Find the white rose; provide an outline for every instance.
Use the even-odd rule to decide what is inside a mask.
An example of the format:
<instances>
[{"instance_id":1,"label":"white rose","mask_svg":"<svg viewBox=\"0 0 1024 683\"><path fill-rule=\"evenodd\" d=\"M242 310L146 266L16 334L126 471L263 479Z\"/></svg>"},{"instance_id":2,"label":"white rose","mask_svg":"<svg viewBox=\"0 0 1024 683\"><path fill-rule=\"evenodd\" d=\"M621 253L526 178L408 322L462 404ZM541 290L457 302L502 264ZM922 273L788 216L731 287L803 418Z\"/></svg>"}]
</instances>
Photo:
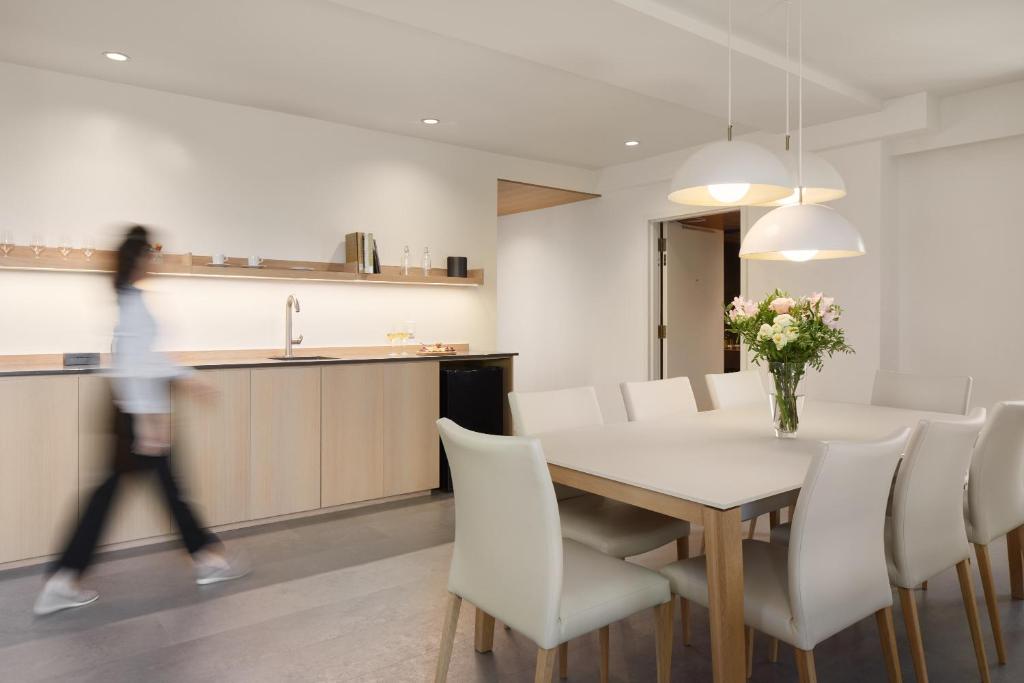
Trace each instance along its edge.
<instances>
[{"instance_id":1,"label":"white rose","mask_svg":"<svg viewBox=\"0 0 1024 683\"><path fill-rule=\"evenodd\" d=\"M794 326L790 326L785 329L784 334L788 341L793 341L797 339L799 335L798 329Z\"/></svg>"},{"instance_id":2,"label":"white rose","mask_svg":"<svg viewBox=\"0 0 1024 683\"><path fill-rule=\"evenodd\" d=\"M782 333L776 333L772 335L772 339L777 349L780 350L784 348L788 342L786 336Z\"/></svg>"},{"instance_id":3,"label":"white rose","mask_svg":"<svg viewBox=\"0 0 1024 683\"><path fill-rule=\"evenodd\" d=\"M780 328L784 328L795 324L795 320L790 314L786 313L786 314L777 315L773 320L773 324Z\"/></svg>"},{"instance_id":4,"label":"white rose","mask_svg":"<svg viewBox=\"0 0 1024 683\"><path fill-rule=\"evenodd\" d=\"M774 332L772 327L767 324L763 324L759 329L758 338L763 339L772 337Z\"/></svg>"}]
</instances>

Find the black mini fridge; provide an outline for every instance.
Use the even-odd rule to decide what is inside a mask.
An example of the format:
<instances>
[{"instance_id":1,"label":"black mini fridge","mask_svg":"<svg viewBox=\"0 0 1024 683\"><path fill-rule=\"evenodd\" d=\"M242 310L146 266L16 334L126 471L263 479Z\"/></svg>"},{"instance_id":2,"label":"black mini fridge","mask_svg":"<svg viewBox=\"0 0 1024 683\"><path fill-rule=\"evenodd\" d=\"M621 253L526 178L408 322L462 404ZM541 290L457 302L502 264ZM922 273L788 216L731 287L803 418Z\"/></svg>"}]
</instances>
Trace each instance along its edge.
<instances>
[{"instance_id":1,"label":"black mini fridge","mask_svg":"<svg viewBox=\"0 0 1024 683\"><path fill-rule=\"evenodd\" d=\"M462 427L477 432L500 435L504 433L503 416L503 368L490 366L443 366L440 371L440 415L450 419ZM442 444L440 452L439 490L451 492L453 488L446 454Z\"/></svg>"}]
</instances>

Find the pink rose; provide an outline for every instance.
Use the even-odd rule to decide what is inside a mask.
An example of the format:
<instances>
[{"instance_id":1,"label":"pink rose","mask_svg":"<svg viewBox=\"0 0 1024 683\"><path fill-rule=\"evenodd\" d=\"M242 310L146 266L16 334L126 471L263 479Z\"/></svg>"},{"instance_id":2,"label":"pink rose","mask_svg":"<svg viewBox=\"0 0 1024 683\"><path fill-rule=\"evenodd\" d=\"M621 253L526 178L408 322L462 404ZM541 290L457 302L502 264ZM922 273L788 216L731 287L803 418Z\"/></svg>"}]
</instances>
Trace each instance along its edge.
<instances>
[{"instance_id":1,"label":"pink rose","mask_svg":"<svg viewBox=\"0 0 1024 683\"><path fill-rule=\"evenodd\" d=\"M789 312L791 308L795 305L795 301L791 298L785 297L779 297L770 302L769 306L776 314L785 314Z\"/></svg>"},{"instance_id":2,"label":"pink rose","mask_svg":"<svg viewBox=\"0 0 1024 683\"><path fill-rule=\"evenodd\" d=\"M831 329L836 329L838 326L838 316L831 310L826 310L822 315L822 321L825 325Z\"/></svg>"},{"instance_id":3,"label":"pink rose","mask_svg":"<svg viewBox=\"0 0 1024 683\"><path fill-rule=\"evenodd\" d=\"M816 292L806 297L807 300L812 306L816 304L821 300L823 296L823 292Z\"/></svg>"},{"instance_id":4,"label":"pink rose","mask_svg":"<svg viewBox=\"0 0 1024 683\"><path fill-rule=\"evenodd\" d=\"M757 314L757 306L755 302L746 300L739 296L733 298L731 305L731 309L729 313L730 320L734 321L739 317L748 317Z\"/></svg>"},{"instance_id":5,"label":"pink rose","mask_svg":"<svg viewBox=\"0 0 1024 683\"><path fill-rule=\"evenodd\" d=\"M834 302L834 297L822 297L821 302L821 306L822 310L830 310Z\"/></svg>"}]
</instances>

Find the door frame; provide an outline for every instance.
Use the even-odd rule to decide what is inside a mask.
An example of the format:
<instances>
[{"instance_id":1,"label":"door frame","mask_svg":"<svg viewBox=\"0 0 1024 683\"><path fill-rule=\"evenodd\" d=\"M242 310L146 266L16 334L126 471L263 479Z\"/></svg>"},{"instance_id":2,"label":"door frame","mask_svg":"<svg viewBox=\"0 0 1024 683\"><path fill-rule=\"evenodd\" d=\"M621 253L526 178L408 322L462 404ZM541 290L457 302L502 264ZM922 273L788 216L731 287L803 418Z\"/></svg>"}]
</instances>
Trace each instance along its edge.
<instances>
[{"instance_id":1,"label":"door frame","mask_svg":"<svg viewBox=\"0 0 1024 683\"><path fill-rule=\"evenodd\" d=\"M662 379L667 350L659 337L658 328L664 318L665 312L665 300L663 294L665 272L666 268L659 249L659 241L662 223L673 221L740 211L740 235L745 236L750 224L749 207L742 207L722 207L652 219L648 220L648 306L647 327L648 349L648 380ZM740 270L740 291L746 296L748 285L748 262L741 259ZM741 354L741 367L747 367L746 354Z\"/></svg>"}]
</instances>

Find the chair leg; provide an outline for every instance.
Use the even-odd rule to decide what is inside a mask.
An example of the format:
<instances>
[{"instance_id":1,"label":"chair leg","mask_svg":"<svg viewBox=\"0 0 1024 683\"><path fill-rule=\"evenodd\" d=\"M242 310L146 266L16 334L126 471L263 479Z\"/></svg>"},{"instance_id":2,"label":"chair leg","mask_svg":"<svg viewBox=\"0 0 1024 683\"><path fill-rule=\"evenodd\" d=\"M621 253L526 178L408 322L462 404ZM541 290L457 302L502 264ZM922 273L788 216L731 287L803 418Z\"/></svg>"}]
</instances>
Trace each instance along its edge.
<instances>
[{"instance_id":1,"label":"chair leg","mask_svg":"<svg viewBox=\"0 0 1024 683\"><path fill-rule=\"evenodd\" d=\"M928 582L927 580L922 582L921 588L923 591L927 591L928 589Z\"/></svg>"},{"instance_id":2,"label":"chair leg","mask_svg":"<svg viewBox=\"0 0 1024 683\"><path fill-rule=\"evenodd\" d=\"M755 535L758 518L759 517L755 517L749 520L749 529L747 539L753 539Z\"/></svg>"},{"instance_id":3,"label":"chair leg","mask_svg":"<svg viewBox=\"0 0 1024 683\"><path fill-rule=\"evenodd\" d=\"M684 598L680 597L681 625L684 646L688 646L690 642L689 602ZM689 537L677 539L677 559L681 560L689 558Z\"/></svg>"},{"instance_id":4,"label":"chair leg","mask_svg":"<svg viewBox=\"0 0 1024 683\"><path fill-rule=\"evenodd\" d=\"M600 679L600 683L608 683L609 679L610 637L609 626L605 626L598 630L600 655L599 663Z\"/></svg>"},{"instance_id":5,"label":"chair leg","mask_svg":"<svg viewBox=\"0 0 1024 683\"><path fill-rule=\"evenodd\" d=\"M769 513L769 519L770 529L773 529L781 524L781 510L776 510Z\"/></svg>"},{"instance_id":6,"label":"chair leg","mask_svg":"<svg viewBox=\"0 0 1024 683\"><path fill-rule=\"evenodd\" d=\"M779 646L779 642L777 638L771 638L770 643L769 654L768 658L770 663L778 663Z\"/></svg>"},{"instance_id":7,"label":"chair leg","mask_svg":"<svg viewBox=\"0 0 1024 683\"><path fill-rule=\"evenodd\" d=\"M490 652L493 648L495 620L493 616L492 617L478 608L476 610L474 644L476 652L483 653Z\"/></svg>"},{"instance_id":8,"label":"chair leg","mask_svg":"<svg viewBox=\"0 0 1024 683\"><path fill-rule=\"evenodd\" d=\"M437 663L434 679L435 683L444 683L447 677L460 610L463 598L449 592L447 602Z\"/></svg>"},{"instance_id":9,"label":"chair leg","mask_svg":"<svg viewBox=\"0 0 1024 683\"><path fill-rule=\"evenodd\" d=\"M989 671L985 649L981 634L979 619L968 562L966 560L957 564L957 571L974 647L980 675L983 683L990 683Z\"/></svg>"},{"instance_id":10,"label":"chair leg","mask_svg":"<svg viewBox=\"0 0 1024 683\"><path fill-rule=\"evenodd\" d=\"M559 678L564 679L568 678L568 642L559 645L558 650Z\"/></svg>"},{"instance_id":11,"label":"chair leg","mask_svg":"<svg viewBox=\"0 0 1024 683\"><path fill-rule=\"evenodd\" d=\"M672 646L673 608L674 601L670 600L654 608L656 623L656 647L657 679L658 683L669 683L671 672Z\"/></svg>"},{"instance_id":12,"label":"chair leg","mask_svg":"<svg viewBox=\"0 0 1024 683\"><path fill-rule=\"evenodd\" d=\"M998 664L1003 665L1007 663L1005 648L998 608L990 556L986 545L975 544L975 550L978 561L978 569L981 577L984 595L996 647Z\"/></svg>"},{"instance_id":13,"label":"chair leg","mask_svg":"<svg viewBox=\"0 0 1024 683\"><path fill-rule=\"evenodd\" d=\"M912 590L904 587L897 587L906 628L907 635L910 646L917 683L927 683L928 675L918 614L915 597Z\"/></svg>"},{"instance_id":14,"label":"chair leg","mask_svg":"<svg viewBox=\"0 0 1024 683\"><path fill-rule=\"evenodd\" d=\"M800 683L817 683L813 651L807 651L794 648L795 657L797 666Z\"/></svg>"},{"instance_id":15,"label":"chair leg","mask_svg":"<svg viewBox=\"0 0 1024 683\"><path fill-rule=\"evenodd\" d=\"M534 681L537 683L551 683L552 676L558 647L549 649L538 648Z\"/></svg>"},{"instance_id":16,"label":"chair leg","mask_svg":"<svg viewBox=\"0 0 1024 683\"><path fill-rule=\"evenodd\" d=\"M750 679L752 676L753 658L754 628L748 626L745 630L745 643L746 665L746 678Z\"/></svg>"},{"instance_id":17,"label":"chair leg","mask_svg":"<svg viewBox=\"0 0 1024 683\"><path fill-rule=\"evenodd\" d=\"M902 683L902 679L893 619L892 608L888 607L877 611L875 615L888 676L889 683Z\"/></svg>"},{"instance_id":18,"label":"chair leg","mask_svg":"<svg viewBox=\"0 0 1024 683\"><path fill-rule=\"evenodd\" d=\"M787 522L792 523L794 518L795 512L795 505L788 505L787 508Z\"/></svg>"},{"instance_id":19,"label":"chair leg","mask_svg":"<svg viewBox=\"0 0 1024 683\"><path fill-rule=\"evenodd\" d=\"M1014 600L1024 600L1024 525L1011 531L1007 535L1007 544L1010 580L1011 584L1011 595Z\"/></svg>"}]
</instances>

